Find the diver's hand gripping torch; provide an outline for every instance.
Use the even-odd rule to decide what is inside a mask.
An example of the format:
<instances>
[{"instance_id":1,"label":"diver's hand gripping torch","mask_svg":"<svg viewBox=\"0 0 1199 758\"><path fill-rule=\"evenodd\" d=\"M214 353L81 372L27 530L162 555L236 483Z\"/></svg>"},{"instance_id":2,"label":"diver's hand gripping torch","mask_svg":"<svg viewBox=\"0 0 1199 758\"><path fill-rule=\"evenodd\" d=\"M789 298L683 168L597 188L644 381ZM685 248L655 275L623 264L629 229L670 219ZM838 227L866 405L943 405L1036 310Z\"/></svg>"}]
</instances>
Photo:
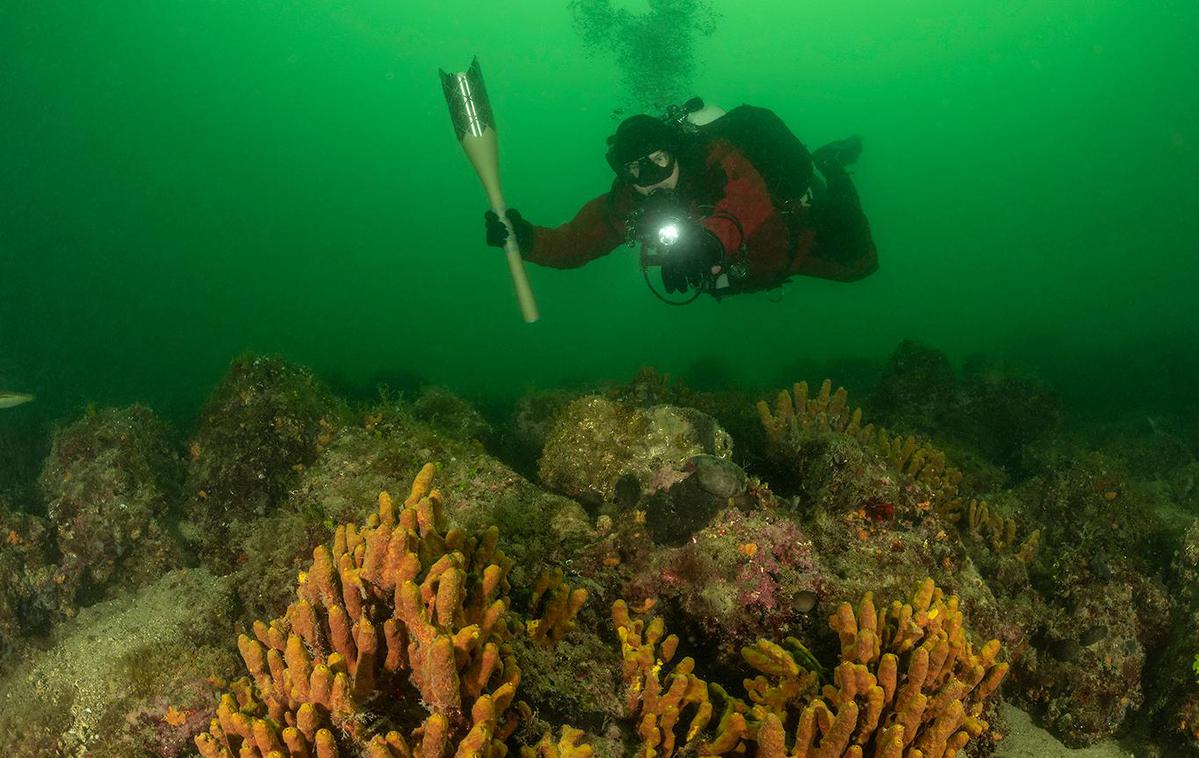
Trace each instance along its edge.
<instances>
[{"instance_id":1,"label":"diver's hand gripping torch","mask_svg":"<svg viewBox=\"0 0 1199 758\"><path fill-rule=\"evenodd\" d=\"M487 194L492 209L508 228L508 237L504 247L521 312L526 323L536 322L539 317L538 309L528 282L515 232L506 214L507 207L502 192L498 167L498 146L494 119L477 57L466 72L455 73L439 72L454 129L463 149L478 175Z\"/></svg>"}]
</instances>

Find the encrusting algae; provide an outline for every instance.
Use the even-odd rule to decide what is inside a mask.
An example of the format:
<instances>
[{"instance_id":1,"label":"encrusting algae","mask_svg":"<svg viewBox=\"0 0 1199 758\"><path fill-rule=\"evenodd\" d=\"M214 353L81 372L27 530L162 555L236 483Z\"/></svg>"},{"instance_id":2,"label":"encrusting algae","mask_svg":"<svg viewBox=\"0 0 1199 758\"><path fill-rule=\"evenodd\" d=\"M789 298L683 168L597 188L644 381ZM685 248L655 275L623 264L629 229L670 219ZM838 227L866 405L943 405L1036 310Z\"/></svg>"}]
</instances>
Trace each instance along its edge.
<instances>
[{"instance_id":1,"label":"encrusting algae","mask_svg":"<svg viewBox=\"0 0 1199 758\"><path fill-rule=\"evenodd\" d=\"M764 640L742 650L743 659L757 674L744 682L749 701L730 696L719 686L696 677L693 658L685 657L666 671L680 645L677 635L666 635L662 619L632 619L623 600L613 604L613 620L622 641L623 670L629 713L639 716L640 757L674 756L679 741L702 756L755 754L764 758L859 757L864 755L915 758L951 758L990 726L983 718L987 702L1007 674L1009 664L996 662L1001 645L994 639L975 651L965 634L957 596L945 597L929 578L917 587L907 602L876 609L871 593L866 594L856 612L845 602L828 621L841 640L841 660L830 683L820 687L820 675L811 669L811 654L796 640L788 639L786 648ZM676 732L678 724L686 725L680 737Z\"/></svg>"},{"instance_id":2,"label":"encrusting algae","mask_svg":"<svg viewBox=\"0 0 1199 758\"><path fill-rule=\"evenodd\" d=\"M301 576L297 599L280 619L254 623L254 636L240 635L238 646L251 677L234 681L222 696L209 730L194 740L204 758L235 756L331 756L364 754L376 758L419 756L506 756L505 742L527 715L527 706L514 700L521 675L507 642L521 627L510 615L507 577L513 562L497 549L499 531L493 527L472 538L459 529L446 530L438 491L430 489L434 468L430 463L420 471L404 504L398 509L386 493L380 494L378 510L360 530L354 524L338 526L332 547L317 546L310 570ZM564 634L587 595L581 590L570 591L558 576L543 589L567 599L544 603L553 614L528 624L551 642ZM527 755L588 756L568 726L557 744L545 742Z\"/></svg>"}]
</instances>

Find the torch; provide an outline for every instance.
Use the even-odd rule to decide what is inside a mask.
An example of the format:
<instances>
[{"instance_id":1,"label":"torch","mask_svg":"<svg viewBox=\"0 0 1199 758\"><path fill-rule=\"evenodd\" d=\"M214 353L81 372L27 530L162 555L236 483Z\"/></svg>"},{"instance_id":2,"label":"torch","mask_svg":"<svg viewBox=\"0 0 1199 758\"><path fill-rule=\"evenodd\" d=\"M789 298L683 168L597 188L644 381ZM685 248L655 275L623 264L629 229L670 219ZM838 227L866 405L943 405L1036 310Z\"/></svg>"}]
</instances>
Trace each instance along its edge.
<instances>
[{"instance_id":1,"label":"torch","mask_svg":"<svg viewBox=\"0 0 1199 758\"><path fill-rule=\"evenodd\" d=\"M498 145L494 117L487 94L477 56L467 71L456 73L439 72L456 136L482 183L492 209L508 228L508 236L504 247L518 302L525 322L532 323L538 320L539 316L535 300L528 282L515 232L506 214L507 206L503 197L498 166Z\"/></svg>"}]
</instances>

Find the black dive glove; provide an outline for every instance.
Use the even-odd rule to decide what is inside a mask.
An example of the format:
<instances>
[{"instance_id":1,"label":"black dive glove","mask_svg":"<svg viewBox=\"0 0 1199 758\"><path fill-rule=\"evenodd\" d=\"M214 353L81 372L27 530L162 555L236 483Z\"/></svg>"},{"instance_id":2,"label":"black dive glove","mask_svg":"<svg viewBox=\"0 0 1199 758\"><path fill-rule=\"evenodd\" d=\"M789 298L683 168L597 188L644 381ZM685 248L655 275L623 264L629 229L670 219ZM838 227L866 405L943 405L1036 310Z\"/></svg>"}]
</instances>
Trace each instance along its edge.
<instances>
[{"instance_id":1,"label":"black dive glove","mask_svg":"<svg viewBox=\"0 0 1199 758\"><path fill-rule=\"evenodd\" d=\"M663 285L667 293L684 293L690 288L698 288L703 284L711 269L722 260L722 245L715 237L705 230L699 228L692 241L671 250L663 256L664 261L661 267L661 274Z\"/></svg>"},{"instance_id":2,"label":"black dive glove","mask_svg":"<svg viewBox=\"0 0 1199 758\"><path fill-rule=\"evenodd\" d=\"M506 213L508 219L516 233L516 240L522 252L526 254L531 251L534 233L534 226L522 217L518 210L508 209ZM508 238L508 228L494 211L490 210L485 212L486 234L486 245L503 248Z\"/></svg>"}]
</instances>

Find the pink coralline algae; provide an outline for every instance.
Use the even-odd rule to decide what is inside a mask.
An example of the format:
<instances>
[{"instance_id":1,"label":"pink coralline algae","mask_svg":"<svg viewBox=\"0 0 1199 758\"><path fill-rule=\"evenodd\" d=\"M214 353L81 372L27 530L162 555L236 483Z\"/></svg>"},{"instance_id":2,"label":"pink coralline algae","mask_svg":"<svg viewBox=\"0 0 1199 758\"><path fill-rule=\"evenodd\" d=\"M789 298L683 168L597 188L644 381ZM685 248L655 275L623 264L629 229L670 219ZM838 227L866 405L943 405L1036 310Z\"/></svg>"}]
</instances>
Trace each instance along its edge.
<instances>
[{"instance_id":1,"label":"pink coralline algae","mask_svg":"<svg viewBox=\"0 0 1199 758\"><path fill-rule=\"evenodd\" d=\"M809 620L807 614L826 590L826 583L812 551L812 546L798 525L779 512L768 511L745 512L731 507L683 546L662 551L627 587L626 598L657 596L665 605L677 608L694 626L693 633L716 642L722 652L734 657L741 648L760 637L779 638L794 633Z\"/></svg>"}]
</instances>

